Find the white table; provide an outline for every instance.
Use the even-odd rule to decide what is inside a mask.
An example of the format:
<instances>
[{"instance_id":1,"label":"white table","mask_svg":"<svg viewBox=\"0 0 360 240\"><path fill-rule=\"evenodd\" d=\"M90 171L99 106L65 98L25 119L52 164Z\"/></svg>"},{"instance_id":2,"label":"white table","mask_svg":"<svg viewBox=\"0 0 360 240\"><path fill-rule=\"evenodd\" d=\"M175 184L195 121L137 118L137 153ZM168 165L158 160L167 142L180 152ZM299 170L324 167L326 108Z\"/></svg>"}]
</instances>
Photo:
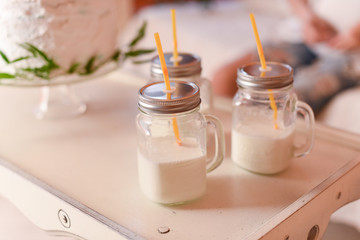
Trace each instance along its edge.
<instances>
[{"instance_id":1,"label":"white table","mask_svg":"<svg viewBox=\"0 0 360 240\"><path fill-rule=\"evenodd\" d=\"M318 125L316 129L316 142L311 154L302 159L294 159L292 166L285 172L272 176L255 175L235 166L230 159L231 105L228 99L216 99L216 115L222 120L226 133L226 158L221 166L208 176L208 186L206 194L199 200L183 206L169 207L154 203L145 198L140 191L137 180L135 118L137 111L137 91L144 83L144 79L138 79L119 71L103 78L75 85L78 91L87 100L88 110L84 115L70 119L40 121L34 118L32 111L38 98L39 89L0 87L0 107L1 111L0 126L0 193L11 201L31 220L41 228L53 234L72 234L88 239L229 239L307 239L309 232L317 232L319 237L323 235L331 214L340 207L360 197L360 137Z\"/></svg>"}]
</instances>

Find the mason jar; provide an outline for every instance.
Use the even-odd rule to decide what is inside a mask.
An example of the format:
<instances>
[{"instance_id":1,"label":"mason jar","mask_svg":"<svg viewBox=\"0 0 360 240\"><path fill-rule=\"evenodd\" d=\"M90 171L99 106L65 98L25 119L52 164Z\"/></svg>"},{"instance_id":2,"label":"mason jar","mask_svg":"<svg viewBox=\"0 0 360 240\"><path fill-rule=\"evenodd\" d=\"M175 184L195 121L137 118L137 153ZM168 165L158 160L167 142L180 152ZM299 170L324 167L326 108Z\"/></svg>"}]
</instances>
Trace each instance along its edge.
<instances>
[{"instance_id":1,"label":"mason jar","mask_svg":"<svg viewBox=\"0 0 360 240\"><path fill-rule=\"evenodd\" d=\"M193 54L187 53L178 53L178 61L175 61L173 57L173 53L165 53L164 56L167 68L170 81L181 81L192 82L199 86L200 90L200 96L202 101L200 107L200 112L211 112L213 107L213 101L211 83L208 79L201 77L201 61L200 57ZM163 81L163 74L161 65L159 57L155 56L151 62L151 70L150 68L152 82L159 81Z\"/></svg>"},{"instance_id":2,"label":"mason jar","mask_svg":"<svg viewBox=\"0 0 360 240\"><path fill-rule=\"evenodd\" d=\"M314 115L312 109L305 103L298 100L293 88L293 69L288 65L276 62L269 62L267 69L262 69L261 64L257 62L252 62L238 69L238 75L237 80L238 90L233 99L232 126L232 142L231 153L232 161L243 168L256 173L265 174L274 174L285 170L291 163L293 157L299 157L304 156L309 153L312 147L314 139ZM298 147L295 143L295 136L301 132L305 135L303 143ZM302 126L301 131L295 131L297 121Z\"/></svg>"},{"instance_id":3,"label":"mason jar","mask_svg":"<svg viewBox=\"0 0 360 240\"><path fill-rule=\"evenodd\" d=\"M165 90L165 82L155 82L146 85L139 90L139 97L138 104L139 112L136 119L138 147L138 174L140 187L145 196L156 202L164 204L180 204L197 199L203 195L206 189L206 175L220 165L224 157L224 132L220 121L213 115L199 112L200 101L199 89L196 84L182 81L170 82L172 91ZM207 147L208 126L214 127L215 156L209 156Z\"/></svg>"}]
</instances>

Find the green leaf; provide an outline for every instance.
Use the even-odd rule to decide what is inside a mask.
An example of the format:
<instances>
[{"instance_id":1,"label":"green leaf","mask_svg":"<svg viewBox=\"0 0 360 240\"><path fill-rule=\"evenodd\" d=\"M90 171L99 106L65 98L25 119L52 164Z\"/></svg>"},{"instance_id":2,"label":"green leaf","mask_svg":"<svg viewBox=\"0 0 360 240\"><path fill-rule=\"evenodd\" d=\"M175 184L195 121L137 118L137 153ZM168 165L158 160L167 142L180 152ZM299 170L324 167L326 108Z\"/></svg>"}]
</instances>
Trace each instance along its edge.
<instances>
[{"instance_id":1,"label":"green leaf","mask_svg":"<svg viewBox=\"0 0 360 240\"><path fill-rule=\"evenodd\" d=\"M50 69L55 69L59 68L58 64L57 64L42 51L33 45L29 43L26 43L22 44L18 44L26 50L33 54L34 57L40 56L44 61L48 63L48 65L52 68Z\"/></svg>"},{"instance_id":2,"label":"green leaf","mask_svg":"<svg viewBox=\"0 0 360 240\"><path fill-rule=\"evenodd\" d=\"M9 64L10 62L4 52L0 50L0 54L2 58L5 62Z\"/></svg>"},{"instance_id":3,"label":"green leaf","mask_svg":"<svg viewBox=\"0 0 360 240\"><path fill-rule=\"evenodd\" d=\"M46 79L49 79L50 73L52 69L48 64L45 65L41 67L35 68L22 68L21 70L28 72L30 72L34 74L35 76Z\"/></svg>"},{"instance_id":4,"label":"green leaf","mask_svg":"<svg viewBox=\"0 0 360 240\"><path fill-rule=\"evenodd\" d=\"M13 63L27 59L31 58L30 56L20 57L14 60L10 61L5 54L5 53L0 50L0 54L4 61L9 64L12 63Z\"/></svg>"},{"instance_id":5,"label":"green leaf","mask_svg":"<svg viewBox=\"0 0 360 240\"><path fill-rule=\"evenodd\" d=\"M37 55L40 55L41 59L42 57L46 62L50 62L53 60L49 59L49 58L44 52L40 50L36 47L33 45L29 43L25 43L35 52L39 54Z\"/></svg>"},{"instance_id":6,"label":"green leaf","mask_svg":"<svg viewBox=\"0 0 360 240\"><path fill-rule=\"evenodd\" d=\"M75 63L71 65L67 72L71 74L75 72L80 65L80 63Z\"/></svg>"},{"instance_id":7,"label":"green leaf","mask_svg":"<svg viewBox=\"0 0 360 240\"><path fill-rule=\"evenodd\" d=\"M15 78L15 75L10 74L6 73L0 73L0 79L10 79Z\"/></svg>"},{"instance_id":8,"label":"green leaf","mask_svg":"<svg viewBox=\"0 0 360 240\"><path fill-rule=\"evenodd\" d=\"M114 61L118 61L120 56L121 52L122 51L118 50L112 55L111 59Z\"/></svg>"},{"instance_id":9,"label":"green leaf","mask_svg":"<svg viewBox=\"0 0 360 240\"><path fill-rule=\"evenodd\" d=\"M10 63L14 63L17 62L31 58L30 56L24 56L26 57L21 57L11 61Z\"/></svg>"},{"instance_id":10,"label":"green leaf","mask_svg":"<svg viewBox=\"0 0 360 240\"><path fill-rule=\"evenodd\" d=\"M133 61L132 62L133 64L137 64L137 65L146 63L151 62L152 59L145 59L147 60Z\"/></svg>"},{"instance_id":11,"label":"green leaf","mask_svg":"<svg viewBox=\"0 0 360 240\"><path fill-rule=\"evenodd\" d=\"M147 26L147 22L145 20L143 24L138 31L137 36L130 42L128 46L130 47L130 48L135 46L145 35L145 31Z\"/></svg>"},{"instance_id":12,"label":"green leaf","mask_svg":"<svg viewBox=\"0 0 360 240\"><path fill-rule=\"evenodd\" d=\"M138 49L140 50L129 51L125 53L125 57L134 57L139 56L145 54L151 53L155 51L155 49Z\"/></svg>"},{"instance_id":13,"label":"green leaf","mask_svg":"<svg viewBox=\"0 0 360 240\"><path fill-rule=\"evenodd\" d=\"M96 58L96 56L92 56L94 57L91 57L88 61L85 66L85 74L89 74L93 72L94 71L93 68L94 63Z\"/></svg>"},{"instance_id":14,"label":"green leaf","mask_svg":"<svg viewBox=\"0 0 360 240\"><path fill-rule=\"evenodd\" d=\"M27 43L22 44L18 44L26 50L33 54L34 57L36 57L40 55L45 61L48 61L49 59L46 54L42 51L38 49L38 48L31 44L26 42Z\"/></svg>"},{"instance_id":15,"label":"green leaf","mask_svg":"<svg viewBox=\"0 0 360 240\"><path fill-rule=\"evenodd\" d=\"M32 54L34 58L35 57L36 58L38 54L36 53L38 52L34 51L35 50L31 48L27 43L22 43L24 44L17 44L24 49Z\"/></svg>"}]
</instances>

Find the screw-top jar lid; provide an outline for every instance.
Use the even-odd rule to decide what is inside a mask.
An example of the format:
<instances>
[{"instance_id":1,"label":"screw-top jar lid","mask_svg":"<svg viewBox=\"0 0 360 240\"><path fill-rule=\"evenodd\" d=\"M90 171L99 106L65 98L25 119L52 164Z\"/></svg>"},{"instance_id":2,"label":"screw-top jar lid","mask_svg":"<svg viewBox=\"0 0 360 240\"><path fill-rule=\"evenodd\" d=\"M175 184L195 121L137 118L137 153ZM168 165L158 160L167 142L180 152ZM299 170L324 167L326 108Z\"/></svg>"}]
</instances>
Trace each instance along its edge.
<instances>
[{"instance_id":1,"label":"screw-top jar lid","mask_svg":"<svg viewBox=\"0 0 360 240\"><path fill-rule=\"evenodd\" d=\"M178 65L175 65L175 62L173 58L173 53L165 53L164 56L168 72L170 78L176 78L187 77L202 73L201 72L201 59L197 56L192 54L186 53L178 53ZM163 74L161 65L160 60L158 56L152 58L151 65L151 77L159 80L163 78Z\"/></svg>"},{"instance_id":2,"label":"screw-top jar lid","mask_svg":"<svg viewBox=\"0 0 360 240\"><path fill-rule=\"evenodd\" d=\"M160 113L164 114L169 113L178 113L191 110L199 106L201 101L200 96L200 92L199 88L196 84L189 82L182 81L170 82L171 90L170 91L166 90L165 84L162 80L162 82L156 82L148 84L143 87L139 90L138 97L139 95L138 105L139 109L147 113Z\"/></svg>"},{"instance_id":3,"label":"screw-top jar lid","mask_svg":"<svg viewBox=\"0 0 360 240\"><path fill-rule=\"evenodd\" d=\"M276 89L285 87L291 85L293 82L293 69L289 65L281 63L275 62L268 62L266 71L262 71L261 64L258 62L254 62L246 65L238 69L237 76L237 82L238 86L243 88L260 89Z\"/></svg>"}]
</instances>

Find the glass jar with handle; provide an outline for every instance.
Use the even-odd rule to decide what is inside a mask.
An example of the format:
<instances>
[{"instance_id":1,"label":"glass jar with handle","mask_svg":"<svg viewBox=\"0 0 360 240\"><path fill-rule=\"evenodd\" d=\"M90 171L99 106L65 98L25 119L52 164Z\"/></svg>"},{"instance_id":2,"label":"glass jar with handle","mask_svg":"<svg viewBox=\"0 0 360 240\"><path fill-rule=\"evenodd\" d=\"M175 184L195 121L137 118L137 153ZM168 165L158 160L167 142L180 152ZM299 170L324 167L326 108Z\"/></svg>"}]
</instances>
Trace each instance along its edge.
<instances>
[{"instance_id":1,"label":"glass jar with handle","mask_svg":"<svg viewBox=\"0 0 360 240\"><path fill-rule=\"evenodd\" d=\"M172 91L165 90L165 82L155 82L146 85L139 90L139 99L138 103L139 113L136 120L138 145L138 173L141 190L149 199L162 204L181 204L199 198L206 192L206 175L220 165L224 157L224 134L221 122L213 115L199 112L200 100L199 88L196 84L182 81L170 82ZM209 125L215 127L215 154L209 160L207 154L207 129Z\"/></svg>"},{"instance_id":2,"label":"glass jar with handle","mask_svg":"<svg viewBox=\"0 0 360 240\"><path fill-rule=\"evenodd\" d=\"M173 57L173 53L165 53L164 56L168 72L169 78L172 81L181 81L192 82L199 86L200 90L201 100L200 111L211 113L213 106L213 101L211 84L209 80L201 76L202 67L201 66L201 58L196 55L188 53L178 53L178 61L175 61ZM163 74L161 65L159 57L155 56L151 62L151 67L150 71L151 75L151 82L160 81L163 79Z\"/></svg>"},{"instance_id":3,"label":"glass jar with handle","mask_svg":"<svg viewBox=\"0 0 360 240\"><path fill-rule=\"evenodd\" d=\"M238 76L237 78L238 90L233 99L232 134L232 146L231 154L233 162L243 168L256 173L265 174L274 174L285 170L291 163L293 157L299 157L304 156L309 153L313 145L314 133L314 115L312 109L305 103L298 100L293 88L293 69L288 65L275 62L268 62L268 69L262 69L260 63L254 62L246 65L238 69ZM295 130L297 121L301 116L305 121L303 127L306 137L306 141L300 146L295 146Z\"/></svg>"}]
</instances>

